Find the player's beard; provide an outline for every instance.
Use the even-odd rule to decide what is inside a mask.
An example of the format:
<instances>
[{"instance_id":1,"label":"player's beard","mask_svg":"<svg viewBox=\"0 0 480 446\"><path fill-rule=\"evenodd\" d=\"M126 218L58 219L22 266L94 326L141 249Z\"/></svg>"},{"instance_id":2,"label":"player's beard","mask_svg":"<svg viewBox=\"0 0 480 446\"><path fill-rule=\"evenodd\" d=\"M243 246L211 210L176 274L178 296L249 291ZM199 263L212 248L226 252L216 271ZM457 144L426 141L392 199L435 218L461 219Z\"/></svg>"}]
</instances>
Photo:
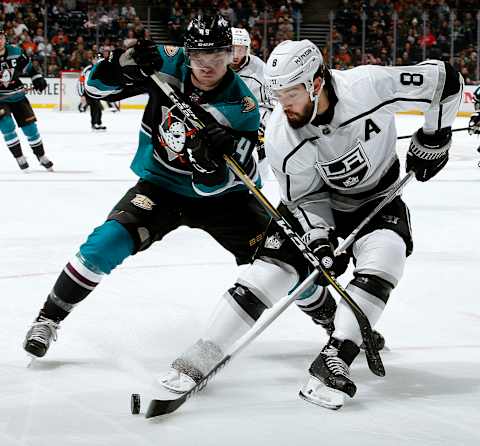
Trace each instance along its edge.
<instances>
[{"instance_id":1,"label":"player's beard","mask_svg":"<svg viewBox=\"0 0 480 446\"><path fill-rule=\"evenodd\" d=\"M285 112L288 122L292 128L297 129L302 127L309 123L312 116L314 106L314 102L310 102L305 105L303 109L300 113L292 112Z\"/></svg>"}]
</instances>

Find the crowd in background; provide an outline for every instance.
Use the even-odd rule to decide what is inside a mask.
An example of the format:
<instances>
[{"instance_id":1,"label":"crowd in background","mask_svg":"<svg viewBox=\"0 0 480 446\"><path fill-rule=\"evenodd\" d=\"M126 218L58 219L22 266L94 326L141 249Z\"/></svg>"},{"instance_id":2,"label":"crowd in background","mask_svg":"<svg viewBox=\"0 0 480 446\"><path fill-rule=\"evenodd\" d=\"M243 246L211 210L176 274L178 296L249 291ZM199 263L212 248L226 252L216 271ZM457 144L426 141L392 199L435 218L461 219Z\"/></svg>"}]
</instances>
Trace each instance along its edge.
<instances>
[{"instance_id":1,"label":"crowd in background","mask_svg":"<svg viewBox=\"0 0 480 446\"><path fill-rule=\"evenodd\" d=\"M393 32L394 26L393 17L395 10L398 15L397 27L396 65L409 65L421 62L425 51L426 58L450 61L452 33L453 33L454 67L461 72L468 84L476 84L477 50L477 26L478 0L430 0L419 2L415 0L373 0L369 1L355 0L342 0L335 14L333 44L333 68L344 69L364 63L371 64L392 65L394 39ZM362 61L362 12L366 15L366 29L365 56ZM424 34L423 13L426 13L426 31ZM452 31L451 13L455 14Z\"/></svg>"},{"instance_id":2,"label":"crowd in background","mask_svg":"<svg viewBox=\"0 0 480 446\"><path fill-rule=\"evenodd\" d=\"M479 83L476 77L477 56L477 23L478 0L429 0L421 2L413 0L339 0L334 19L332 68L343 69L362 64L403 65L414 64L423 60L424 50L427 58L450 60L452 30L450 15L453 10L456 14L453 29L455 55L454 64L469 84ZM107 54L113 47L127 47L135 37L149 37L147 25L137 14L132 1L47 0L47 31L45 39L45 20L43 2L13 0L0 3L0 18L10 43L19 45L48 76L57 76L62 69L80 69L89 64L97 53ZM186 25L195 14L209 10L218 11L230 20L233 26L247 29L251 37L251 52L264 59L277 44L284 40L297 38L302 17L303 0L170 0L166 1L154 0L151 5L168 5L166 24L170 41L181 44ZM393 62L393 13L398 12L396 58ZM365 54L362 59L362 13L366 16ZM428 16L425 36L422 16L425 11ZM322 50L329 61L329 44Z\"/></svg>"},{"instance_id":3,"label":"crowd in background","mask_svg":"<svg viewBox=\"0 0 480 446\"><path fill-rule=\"evenodd\" d=\"M47 2L47 32L45 38L45 19L43 2L7 1L0 3L0 20L9 43L18 45L30 56L34 64L38 64L46 76L57 77L61 70L79 70L87 66L98 53L108 54L113 47L124 47L129 44L129 40L139 36L148 37L148 32L137 15L131 1L113 2L96 1L92 7L91 2L79 0L58 0Z\"/></svg>"}]
</instances>

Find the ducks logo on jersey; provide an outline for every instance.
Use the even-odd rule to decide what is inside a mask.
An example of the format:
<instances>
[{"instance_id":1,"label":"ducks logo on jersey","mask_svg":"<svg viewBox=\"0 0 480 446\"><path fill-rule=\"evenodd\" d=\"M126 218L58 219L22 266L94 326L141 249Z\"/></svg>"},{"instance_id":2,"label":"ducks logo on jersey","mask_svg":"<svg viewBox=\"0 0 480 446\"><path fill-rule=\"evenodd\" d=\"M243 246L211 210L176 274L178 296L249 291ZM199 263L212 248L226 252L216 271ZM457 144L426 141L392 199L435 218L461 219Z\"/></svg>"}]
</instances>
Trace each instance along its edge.
<instances>
[{"instance_id":1,"label":"ducks logo on jersey","mask_svg":"<svg viewBox=\"0 0 480 446\"><path fill-rule=\"evenodd\" d=\"M162 107L162 121L159 127L159 141L161 146L166 150L169 161L182 157L185 153L184 149L188 145L189 141L197 132L197 130L190 127L187 123L183 114L177 111L175 106L170 108Z\"/></svg>"},{"instance_id":2,"label":"ducks logo on jersey","mask_svg":"<svg viewBox=\"0 0 480 446\"><path fill-rule=\"evenodd\" d=\"M242 113L247 113L256 109L256 105L254 100L250 97L248 96L246 96L241 99L242 104Z\"/></svg>"}]
</instances>

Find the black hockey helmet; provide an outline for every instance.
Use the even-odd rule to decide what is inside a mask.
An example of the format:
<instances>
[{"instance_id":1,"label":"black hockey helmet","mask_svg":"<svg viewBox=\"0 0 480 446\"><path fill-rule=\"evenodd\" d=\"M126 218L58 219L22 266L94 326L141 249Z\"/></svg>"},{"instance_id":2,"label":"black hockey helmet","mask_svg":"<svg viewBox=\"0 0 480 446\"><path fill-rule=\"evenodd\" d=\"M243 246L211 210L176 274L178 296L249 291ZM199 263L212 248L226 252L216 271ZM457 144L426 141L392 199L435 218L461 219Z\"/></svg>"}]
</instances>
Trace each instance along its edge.
<instances>
[{"instance_id":1,"label":"black hockey helmet","mask_svg":"<svg viewBox=\"0 0 480 446\"><path fill-rule=\"evenodd\" d=\"M187 54L192 50L231 50L232 40L231 26L227 19L218 14L213 15L197 15L188 25L185 33L184 42L184 47Z\"/></svg>"}]
</instances>

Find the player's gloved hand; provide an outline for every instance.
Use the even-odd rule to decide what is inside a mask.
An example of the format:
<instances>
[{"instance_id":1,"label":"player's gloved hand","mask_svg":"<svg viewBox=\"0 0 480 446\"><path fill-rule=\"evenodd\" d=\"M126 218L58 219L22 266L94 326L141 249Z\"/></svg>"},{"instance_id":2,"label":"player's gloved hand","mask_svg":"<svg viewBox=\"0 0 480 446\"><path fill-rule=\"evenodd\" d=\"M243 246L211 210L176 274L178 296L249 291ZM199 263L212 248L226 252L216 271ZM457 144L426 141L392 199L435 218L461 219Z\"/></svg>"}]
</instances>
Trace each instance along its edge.
<instances>
[{"instance_id":1,"label":"player's gloved hand","mask_svg":"<svg viewBox=\"0 0 480 446\"><path fill-rule=\"evenodd\" d=\"M32 80L33 87L36 91L41 92L43 92L47 87L47 83L43 76L39 75L38 76L40 77L34 77Z\"/></svg>"},{"instance_id":2,"label":"player's gloved hand","mask_svg":"<svg viewBox=\"0 0 480 446\"><path fill-rule=\"evenodd\" d=\"M349 260L349 256L346 254L342 254L336 257L334 254L334 243L335 237L333 232L329 232L323 228L314 228L303 235L303 240L316 256L325 271L334 277L338 277L344 273L348 266ZM321 286L327 286L329 283L323 274L321 274L316 278L316 283Z\"/></svg>"},{"instance_id":3,"label":"player's gloved hand","mask_svg":"<svg viewBox=\"0 0 480 446\"><path fill-rule=\"evenodd\" d=\"M203 173L211 173L218 169L223 163L223 154L232 155L235 150L235 142L233 136L216 123L209 123L196 137L194 142L187 150L190 161L195 169Z\"/></svg>"},{"instance_id":4,"label":"player's gloved hand","mask_svg":"<svg viewBox=\"0 0 480 446\"><path fill-rule=\"evenodd\" d=\"M162 69L163 61L161 57L156 44L150 40L139 39L134 46L128 49L119 56L118 61L122 69L122 73L127 80L132 81L142 81L149 77L153 72Z\"/></svg>"},{"instance_id":5,"label":"player's gloved hand","mask_svg":"<svg viewBox=\"0 0 480 446\"><path fill-rule=\"evenodd\" d=\"M446 164L448 160L448 152L451 145L452 134L450 126L439 130L432 134L426 134L421 127L412 137L408 151L406 161L406 172L413 170L417 180L423 182L427 181L437 174Z\"/></svg>"},{"instance_id":6,"label":"player's gloved hand","mask_svg":"<svg viewBox=\"0 0 480 446\"><path fill-rule=\"evenodd\" d=\"M82 113L87 111L88 105L89 104L80 102L78 106L78 111Z\"/></svg>"},{"instance_id":7,"label":"player's gloved hand","mask_svg":"<svg viewBox=\"0 0 480 446\"><path fill-rule=\"evenodd\" d=\"M468 127L468 131L469 135L480 134L480 112L479 112L472 115L469 121Z\"/></svg>"}]
</instances>

